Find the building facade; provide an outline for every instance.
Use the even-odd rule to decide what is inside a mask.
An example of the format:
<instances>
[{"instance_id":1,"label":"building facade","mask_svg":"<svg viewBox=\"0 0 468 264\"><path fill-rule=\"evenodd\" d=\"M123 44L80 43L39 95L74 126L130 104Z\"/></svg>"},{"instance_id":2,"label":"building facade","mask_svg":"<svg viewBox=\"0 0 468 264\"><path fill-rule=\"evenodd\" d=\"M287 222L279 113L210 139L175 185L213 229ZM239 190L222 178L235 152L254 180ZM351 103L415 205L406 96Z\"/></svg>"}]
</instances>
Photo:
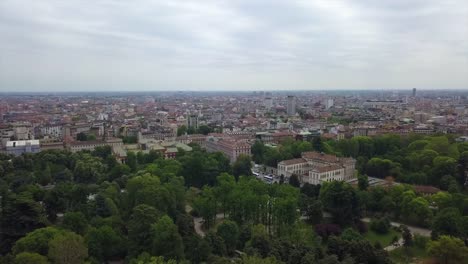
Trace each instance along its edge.
<instances>
[{"instance_id":1,"label":"building facade","mask_svg":"<svg viewBox=\"0 0 468 264\"><path fill-rule=\"evenodd\" d=\"M277 167L278 171L277 173L287 178L294 174L298 176L301 183L319 184L323 182L334 180L350 180L355 178L355 166L356 160L352 158L344 158L317 152L303 152L300 159L287 160L279 162Z\"/></svg>"},{"instance_id":2,"label":"building facade","mask_svg":"<svg viewBox=\"0 0 468 264\"><path fill-rule=\"evenodd\" d=\"M17 156L18 156L24 153L37 153L41 151L40 144L39 140L20 140L18 141L8 141L6 145L6 150L7 154L11 154Z\"/></svg>"},{"instance_id":3,"label":"building facade","mask_svg":"<svg viewBox=\"0 0 468 264\"><path fill-rule=\"evenodd\" d=\"M296 99L295 97L290 95L290 96L287 97L287 113L290 117L291 116L296 114Z\"/></svg>"}]
</instances>

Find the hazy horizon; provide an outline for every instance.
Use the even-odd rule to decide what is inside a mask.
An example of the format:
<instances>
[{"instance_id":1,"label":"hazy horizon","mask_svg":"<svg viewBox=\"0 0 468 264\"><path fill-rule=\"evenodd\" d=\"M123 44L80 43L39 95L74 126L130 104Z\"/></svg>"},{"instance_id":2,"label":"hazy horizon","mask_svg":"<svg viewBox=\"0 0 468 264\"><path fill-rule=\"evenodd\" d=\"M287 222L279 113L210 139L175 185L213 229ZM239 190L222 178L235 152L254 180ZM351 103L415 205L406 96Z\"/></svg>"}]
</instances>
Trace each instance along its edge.
<instances>
[{"instance_id":1,"label":"hazy horizon","mask_svg":"<svg viewBox=\"0 0 468 264\"><path fill-rule=\"evenodd\" d=\"M468 2L461 0L439 1L435 0L329 1L246 1L211 0L201 1L118 1L106 0L93 2L74 0L67 1L49 0L40 1L4 0L0 2L0 92L52 92L201 91L272 91L405 90L415 87L422 90L448 89L453 90L468 89Z\"/></svg>"}]
</instances>

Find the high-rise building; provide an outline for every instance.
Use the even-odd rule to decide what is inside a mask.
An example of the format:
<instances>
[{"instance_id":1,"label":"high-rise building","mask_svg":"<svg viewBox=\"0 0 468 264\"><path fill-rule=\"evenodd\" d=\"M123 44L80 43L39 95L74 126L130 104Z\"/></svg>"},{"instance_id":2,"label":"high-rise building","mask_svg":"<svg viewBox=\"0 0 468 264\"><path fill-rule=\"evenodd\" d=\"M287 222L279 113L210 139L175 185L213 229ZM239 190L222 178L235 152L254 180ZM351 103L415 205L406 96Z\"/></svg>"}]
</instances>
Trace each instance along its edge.
<instances>
[{"instance_id":1,"label":"high-rise building","mask_svg":"<svg viewBox=\"0 0 468 264\"><path fill-rule=\"evenodd\" d=\"M198 129L198 115L194 114L189 114L187 117L187 128L191 128L192 127L196 129Z\"/></svg>"},{"instance_id":2,"label":"high-rise building","mask_svg":"<svg viewBox=\"0 0 468 264\"><path fill-rule=\"evenodd\" d=\"M273 106L273 99L270 97L266 97L264 100L264 105L266 109L270 110Z\"/></svg>"},{"instance_id":3,"label":"high-rise building","mask_svg":"<svg viewBox=\"0 0 468 264\"><path fill-rule=\"evenodd\" d=\"M287 97L287 113L290 117L291 116L296 114L296 98L293 96L291 95Z\"/></svg>"},{"instance_id":4,"label":"high-rise building","mask_svg":"<svg viewBox=\"0 0 468 264\"><path fill-rule=\"evenodd\" d=\"M415 97L416 97L416 88L413 88L412 91L412 96Z\"/></svg>"},{"instance_id":5,"label":"high-rise building","mask_svg":"<svg viewBox=\"0 0 468 264\"><path fill-rule=\"evenodd\" d=\"M327 110L334 106L334 99L330 98L326 100L326 110Z\"/></svg>"}]
</instances>

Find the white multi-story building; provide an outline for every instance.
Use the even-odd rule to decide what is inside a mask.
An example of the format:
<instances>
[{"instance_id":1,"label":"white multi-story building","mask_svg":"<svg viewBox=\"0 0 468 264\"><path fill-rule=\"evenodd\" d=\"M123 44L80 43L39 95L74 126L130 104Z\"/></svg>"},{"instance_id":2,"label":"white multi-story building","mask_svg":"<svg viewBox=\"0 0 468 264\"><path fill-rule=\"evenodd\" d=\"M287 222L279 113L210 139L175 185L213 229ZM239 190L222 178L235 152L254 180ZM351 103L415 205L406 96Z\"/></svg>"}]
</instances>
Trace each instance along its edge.
<instances>
[{"instance_id":1,"label":"white multi-story building","mask_svg":"<svg viewBox=\"0 0 468 264\"><path fill-rule=\"evenodd\" d=\"M351 158L343 158L332 155L316 152L303 152L301 158L283 161L279 162L277 167L278 171L278 175L281 175L287 178L294 174L298 175L299 179L301 183L320 184L321 182L335 180L349 180L355 178L355 159Z\"/></svg>"},{"instance_id":2,"label":"white multi-story building","mask_svg":"<svg viewBox=\"0 0 468 264\"><path fill-rule=\"evenodd\" d=\"M320 184L324 182L328 182L334 180L341 181L345 180L345 171L344 167L337 164L333 165L331 165L320 167L316 167L311 170L307 174L302 177L302 181L305 182L312 184Z\"/></svg>"},{"instance_id":3,"label":"white multi-story building","mask_svg":"<svg viewBox=\"0 0 468 264\"><path fill-rule=\"evenodd\" d=\"M334 99L330 98L326 100L326 110L327 110L334 106Z\"/></svg>"},{"instance_id":4,"label":"white multi-story building","mask_svg":"<svg viewBox=\"0 0 468 264\"><path fill-rule=\"evenodd\" d=\"M50 136L54 138L62 138L63 136L63 127L60 125L55 125L53 126L44 126L40 128L40 134L43 136Z\"/></svg>"},{"instance_id":5,"label":"white multi-story building","mask_svg":"<svg viewBox=\"0 0 468 264\"><path fill-rule=\"evenodd\" d=\"M73 142L68 145L68 149L69 148L71 152L77 152L83 150L88 150L92 151L93 150L97 147L106 146L114 147L118 147L123 145L123 143L122 139L118 138L109 138L104 141L94 140L96 141L91 141Z\"/></svg>"},{"instance_id":6,"label":"white multi-story building","mask_svg":"<svg viewBox=\"0 0 468 264\"><path fill-rule=\"evenodd\" d=\"M6 150L8 154L12 154L13 155L18 156L24 153L35 153L40 152L40 144L39 140L20 140L18 141L8 141L6 145Z\"/></svg>"}]
</instances>

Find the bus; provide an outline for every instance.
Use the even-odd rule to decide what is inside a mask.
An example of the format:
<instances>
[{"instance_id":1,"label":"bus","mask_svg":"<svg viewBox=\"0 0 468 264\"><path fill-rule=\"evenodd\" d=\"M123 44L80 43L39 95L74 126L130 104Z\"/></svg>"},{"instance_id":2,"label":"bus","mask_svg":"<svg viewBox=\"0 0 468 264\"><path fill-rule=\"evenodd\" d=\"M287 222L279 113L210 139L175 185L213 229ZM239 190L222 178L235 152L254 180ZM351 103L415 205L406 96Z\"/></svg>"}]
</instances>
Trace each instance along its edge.
<instances>
[{"instance_id":1,"label":"bus","mask_svg":"<svg viewBox=\"0 0 468 264\"><path fill-rule=\"evenodd\" d=\"M270 182L274 181L273 180L273 177L270 175L264 175L263 177L265 181Z\"/></svg>"}]
</instances>

